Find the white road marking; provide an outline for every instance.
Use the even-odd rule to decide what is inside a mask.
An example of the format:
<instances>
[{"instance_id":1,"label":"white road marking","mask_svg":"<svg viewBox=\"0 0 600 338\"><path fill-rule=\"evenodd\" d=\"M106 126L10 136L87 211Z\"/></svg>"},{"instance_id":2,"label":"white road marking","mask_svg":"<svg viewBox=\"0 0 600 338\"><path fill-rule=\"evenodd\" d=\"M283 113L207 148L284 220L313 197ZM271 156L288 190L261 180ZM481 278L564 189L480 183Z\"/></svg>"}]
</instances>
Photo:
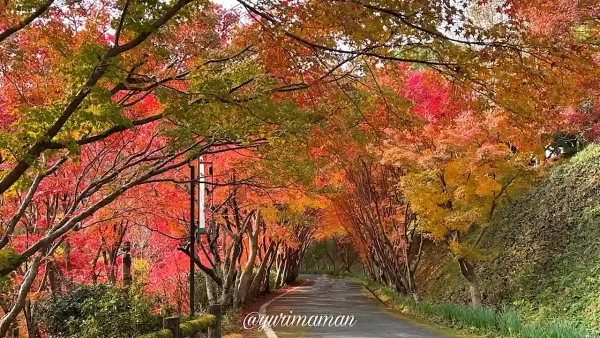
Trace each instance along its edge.
<instances>
[{"instance_id":1,"label":"white road marking","mask_svg":"<svg viewBox=\"0 0 600 338\"><path fill-rule=\"evenodd\" d=\"M297 288L302 286L307 283L302 283L304 284L300 285L294 287L280 295L268 301L261 305L259 309L259 313L264 316L265 314L266 316L266 310L269 305L280 298L293 291ZM265 321L265 326L264 324L263 329L265 333L268 338L279 338L270 326L269 327L268 321Z\"/></svg>"}]
</instances>

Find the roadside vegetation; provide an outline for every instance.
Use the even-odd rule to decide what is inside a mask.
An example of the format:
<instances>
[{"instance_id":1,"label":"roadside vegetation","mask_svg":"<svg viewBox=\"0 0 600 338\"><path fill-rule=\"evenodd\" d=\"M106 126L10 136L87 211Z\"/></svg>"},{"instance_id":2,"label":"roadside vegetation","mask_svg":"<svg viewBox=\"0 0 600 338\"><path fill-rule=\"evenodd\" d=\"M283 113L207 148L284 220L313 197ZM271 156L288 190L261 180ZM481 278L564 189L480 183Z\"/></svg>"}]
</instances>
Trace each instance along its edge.
<instances>
[{"instance_id":1,"label":"roadside vegetation","mask_svg":"<svg viewBox=\"0 0 600 338\"><path fill-rule=\"evenodd\" d=\"M600 207L598 203L600 196L600 146L593 144L569 160L557 165L541 183L499 211L481 242L486 249L485 259L478 268L486 303L495 305L507 304L517 309L522 316L530 321L548 321L559 318L596 331L600 328L600 300L597 295L600 289L598 240L600 236ZM432 248L425 254L420 279L423 297L447 301L459 301L466 294L466 290L447 255ZM437 259L439 263L433 264L432 259Z\"/></svg>"},{"instance_id":2,"label":"roadside vegetation","mask_svg":"<svg viewBox=\"0 0 600 338\"><path fill-rule=\"evenodd\" d=\"M410 297L401 295L392 289L377 283L363 276L356 276L348 275L361 281L375 296L385 304L403 313L427 320L441 325L471 333L492 337L553 338L583 338L595 336L594 334L571 323L559 320L552 322L529 323L523 320L517 311L508 307L497 309L485 306L474 307L466 304L446 303L437 303L427 300L416 302Z\"/></svg>"}]
</instances>

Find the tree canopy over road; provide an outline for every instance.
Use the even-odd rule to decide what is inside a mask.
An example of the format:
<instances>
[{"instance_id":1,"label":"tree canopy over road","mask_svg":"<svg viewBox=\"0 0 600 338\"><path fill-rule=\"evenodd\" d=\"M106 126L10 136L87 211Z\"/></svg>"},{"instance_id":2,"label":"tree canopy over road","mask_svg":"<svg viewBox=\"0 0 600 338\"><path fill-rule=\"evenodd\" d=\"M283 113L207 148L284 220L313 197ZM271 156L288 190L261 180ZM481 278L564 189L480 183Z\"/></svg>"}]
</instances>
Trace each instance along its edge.
<instances>
[{"instance_id":1,"label":"tree canopy over road","mask_svg":"<svg viewBox=\"0 0 600 338\"><path fill-rule=\"evenodd\" d=\"M75 337L117 334L92 319L86 334L69 325L55 325L70 311L89 314L101 310L56 308L57 298L73 305L78 294L93 294L108 302L112 291L95 287L100 283L127 289L128 295L146 295L146 303L129 299L137 311L152 314L184 314L189 310L188 263L192 256L198 272L200 308L219 303L226 309L240 307L270 289L295 282L306 250L315 241L333 239L357 254L366 274L417 301L421 299L415 277L425 245L434 245L450 253L470 290L470 303L482 304L477 265L484 264L485 248L480 244L491 218L504 204L534 186L556 159L577 151L600 136L598 91L600 30L598 1L461 0L425 1L385 0L237 0L231 9L207 0L0 0L0 296L0 338L17 329L31 337L50 335ZM188 166L200 158L206 163L206 231L192 253L189 241L190 178ZM133 256L133 277L124 272L124 257ZM144 333L151 324L129 328L125 336Z\"/></svg>"}]
</instances>

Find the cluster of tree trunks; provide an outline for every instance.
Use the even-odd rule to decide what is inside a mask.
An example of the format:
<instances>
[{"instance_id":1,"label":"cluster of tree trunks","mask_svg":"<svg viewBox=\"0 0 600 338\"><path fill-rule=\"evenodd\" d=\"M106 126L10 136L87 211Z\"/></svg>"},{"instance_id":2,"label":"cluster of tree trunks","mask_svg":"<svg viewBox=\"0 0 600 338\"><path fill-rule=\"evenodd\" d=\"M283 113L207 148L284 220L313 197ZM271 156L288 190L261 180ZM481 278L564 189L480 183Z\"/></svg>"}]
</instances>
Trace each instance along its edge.
<instances>
[{"instance_id":1,"label":"cluster of tree trunks","mask_svg":"<svg viewBox=\"0 0 600 338\"><path fill-rule=\"evenodd\" d=\"M359 257L356 251L353 247L350 237L346 235L337 235L332 238L326 239L312 244L304 255L301 269L304 271L317 270L323 270L332 271L334 275L343 272L352 273L354 265L359 263Z\"/></svg>"},{"instance_id":2,"label":"cluster of tree trunks","mask_svg":"<svg viewBox=\"0 0 600 338\"><path fill-rule=\"evenodd\" d=\"M417 232L417 218L396 188L397 183L402 173L398 168L362 161L360 167L346 171L347 177L354 189L336 199L334 203L339 216L352 241L362 257L364 272L375 280L385 284L404 294L411 295L415 300L419 299L414 277L415 272L420 260L423 242L423 236Z\"/></svg>"},{"instance_id":3,"label":"cluster of tree trunks","mask_svg":"<svg viewBox=\"0 0 600 338\"><path fill-rule=\"evenodd\" d=\"M267 225L259 209L246 210L238 204L238 189L234 188L224 203L213 208L213 217L206 234L202 238L200 247L194 254L195 264L206 281L206 292L209 305L219 304L223 309L241 307L248 301L270 291L271 288L293 283L298 277L302 256L310 242L315 230L311 224L287 224L295 237L293 241L274 239L267 233ZM188 245L178 249L192 256ZM273 285L270 278L272 270L276 273Z\"/></svg>"},{"instance_id":4,"label":"cluster of tree trunks","mask_svg":"<svg viewBox=\"0 0 600 338\"><path fill-rule=\"evenodd\" d=\"M310 243L315 231L314 227L303 225L297 225L293 227L294 241L295 245L291 245L288 243L284 243L282 248L276 256L276 270L275 287L280 287L291 284L295 282L299 274L302 258L305 253L307 248Z\"/></svg>"},{"instance_id":5,"label":"cluster of tree trunks","mask_svg":"<svg viewBox=\"0 0 600 338\"><path fill-rule=\"evenodd\" d=\"M335 207L352 241L362 258L363 272L375 280L391 287L404 294L411 295L415 301L420 301L415 280L415 273L418 266L425 241L423 232L418 231L418 218L396 187L403 173L399 168L362 161L361 166L347 171L347 176L354 189L335 200ZM481 293L474 264L471 260L463 257L456 257L460 271L468 284L472 303L476 306L481 304ZM453 241L461 242L460 233L456 230L450 234Z\"/></svg>"}]
</instances>

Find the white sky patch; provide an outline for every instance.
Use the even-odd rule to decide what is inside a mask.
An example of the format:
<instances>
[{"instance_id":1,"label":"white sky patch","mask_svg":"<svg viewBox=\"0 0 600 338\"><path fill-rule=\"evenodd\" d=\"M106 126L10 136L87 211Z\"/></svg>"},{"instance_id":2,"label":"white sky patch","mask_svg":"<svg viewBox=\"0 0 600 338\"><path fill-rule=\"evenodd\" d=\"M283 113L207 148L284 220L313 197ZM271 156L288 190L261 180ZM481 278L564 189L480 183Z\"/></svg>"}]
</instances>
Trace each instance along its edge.
<instances>
[{"instance_id":1,"label":"white sky patch","mask_svg":"<svg viewBox=\"0 0 600 338\"><path fill-rule=\"evenodd\" d=\"M214 3L222 5L225 9L230 9L235 7L240 4L235 0L210 0Z\"/></svg>"}]
</instances>

